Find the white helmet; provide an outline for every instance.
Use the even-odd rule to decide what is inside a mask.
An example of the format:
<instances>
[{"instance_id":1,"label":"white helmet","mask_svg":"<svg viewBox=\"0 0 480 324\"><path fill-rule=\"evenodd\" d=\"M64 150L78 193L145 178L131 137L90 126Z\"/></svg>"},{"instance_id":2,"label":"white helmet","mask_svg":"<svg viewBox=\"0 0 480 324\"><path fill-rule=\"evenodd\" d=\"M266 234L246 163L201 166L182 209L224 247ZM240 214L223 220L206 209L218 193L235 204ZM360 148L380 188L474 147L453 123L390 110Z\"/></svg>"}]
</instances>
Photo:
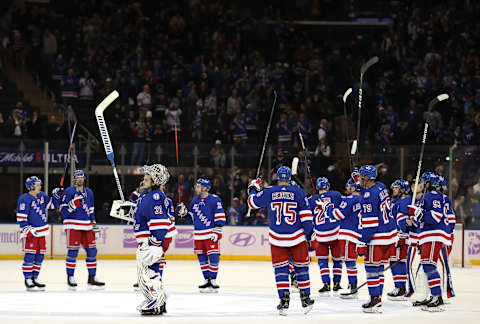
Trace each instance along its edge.
<instances>
[{"instance_id":1,"label":"white helmet","mask_svg":"<svg viewBox=\"0 0 480 324\"><path fill-rule=\"evenodd\" d=\"M159 164L153 164L155 165L147 166L143 166L140 170L143 174L151 176L152 180L154 184L159 186L164 185L168 182L170 175L167 168L163 165Z\"/></svg>"}]
</instances>

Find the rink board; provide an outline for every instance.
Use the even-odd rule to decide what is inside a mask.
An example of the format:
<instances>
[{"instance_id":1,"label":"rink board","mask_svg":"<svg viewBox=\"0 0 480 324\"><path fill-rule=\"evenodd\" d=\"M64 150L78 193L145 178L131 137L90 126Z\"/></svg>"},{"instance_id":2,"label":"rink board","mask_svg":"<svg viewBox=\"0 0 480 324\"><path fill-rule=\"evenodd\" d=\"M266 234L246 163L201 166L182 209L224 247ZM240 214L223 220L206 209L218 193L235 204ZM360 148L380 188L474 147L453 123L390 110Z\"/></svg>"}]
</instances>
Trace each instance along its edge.
<instances>
[{"instance_id":1,"label":"rink board","mask_svg":"<svg viewBox=\"0 0 480 324\"><path fill-rule=\"evenodd\" d=\"M223 231L223 236L220 247L223 260L243 260L266 261L270 260L270 247L268 241L268 227L242 226L224 226ZM100 259L134 259L137 245L131 226L125 225L106 225L100 225L100 236L97 242L97 246ZM0 224L0 259L16 259L22 257L22 248L18 224ZM170 259L188 260L197 258L193 254L193 226L177 226L179 232L170 245L167 256ZM50 225L51 233L47 238L47 254L52 258L64 258L66 251L66 236L62 225ZM480 230L466 230L464 253L473 265L480 265Z\"/></svg>"}]
</instances>

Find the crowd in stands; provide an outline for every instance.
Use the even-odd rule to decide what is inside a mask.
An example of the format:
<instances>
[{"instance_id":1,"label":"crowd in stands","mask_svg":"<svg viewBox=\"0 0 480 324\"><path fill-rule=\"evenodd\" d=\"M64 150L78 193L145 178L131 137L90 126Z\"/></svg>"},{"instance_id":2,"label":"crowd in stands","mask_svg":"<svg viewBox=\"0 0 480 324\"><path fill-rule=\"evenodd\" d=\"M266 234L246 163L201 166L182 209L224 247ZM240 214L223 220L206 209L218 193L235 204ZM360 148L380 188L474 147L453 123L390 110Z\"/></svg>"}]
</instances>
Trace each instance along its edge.
<instances>
[{"instance_id":1,"label":"crowd in stands","mask_svg":"<svg viewBox=\"0 0 480 324\"><path fill-rule=\"evenodd\" d=\"M345 175L334 159L336 144L344 131L335 121L344 115L339 96L350 86L355 91L347 103L348 112L355 125L359 67L366 58L376 55L381 59L365 79L360 145L367 145L379 160L384 152L393 152L395 145L418 145L425 120L430 124L429 143L445 145L479 145L480 138L480 56L478 52L480 25L480 3L473 1L407 2L392 15L393 23L390 29L323 40L312 37L313 32L289 23L267 24L268 19L308 17L313 20L323 16L329 4L323 5L318 1L296 2L292 12L283 0L277 11L271 1L255 12L234 2L192 0L153 5L143 2L120 1L115 6L109 2L70 1L69 6L27 5L28 10L14 12L9 44L23 43L27 49L27 64L41 86L56 101L75 106L83 102L96 102L114 89L119 90L120 98L109 112L112 138L134 143L130 164L142 164L145 160L145 144L171 141L176 127L182 142L209 143L212 166L224 168L228 164L223 144L239 145L261 143L265 125L276 94L277 113L272 128L272 143L281 149L300 146L298 133L301 132L312 154L314 174L326 174L339 179L332 182L342 188ZM219 180L215 188L235 206L245 207L243 190L232 192L236 182L230 175ZM24 130L14 109L10 117L3 119L12 126L2 128L8 136L25 136L32 132ZM442 92L449 93L450 99L428 112L427 105L430 99ZM61 131L56 120L48 121L47 132ZM336 8L330 15L337 19L346 19L345 13ZM480 175L473 171L462 179L478 179ZM458 196L472 197L465 190L458 190ZM238 177L248 179L248 175L239 173Z\"/></svg>"}]
</instances>

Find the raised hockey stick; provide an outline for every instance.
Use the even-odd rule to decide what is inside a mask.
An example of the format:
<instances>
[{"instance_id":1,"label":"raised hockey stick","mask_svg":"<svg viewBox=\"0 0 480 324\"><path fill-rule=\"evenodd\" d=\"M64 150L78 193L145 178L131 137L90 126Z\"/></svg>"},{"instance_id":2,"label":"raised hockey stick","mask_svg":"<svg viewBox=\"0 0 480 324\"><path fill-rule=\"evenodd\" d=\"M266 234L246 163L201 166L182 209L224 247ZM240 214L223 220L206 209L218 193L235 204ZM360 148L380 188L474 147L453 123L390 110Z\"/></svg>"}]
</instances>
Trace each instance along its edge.
<instances>
[{"instance_id":1,"label":"raised hockey stick","mask_svg":"<svg viewBox=\"0 0 480 324\"><path fill-rule=\"evenodd\" d=\"M352 173L353 169L353 157L350 153L350 142L348 126L347 111L346 100L347 102L348 97L352 92L352 88L348 88L344 94L342 98L344 105L343 103L344 111L344 116L345 128L346 138L347 156L349 156L349 162L350 170Z\"/></svg>"},{"instance_id":2,"label":"raised hockey stick","mask_svg":"<svg viewBox=\"0 0 480 324\"><path fill-rule=\"evenodd\" d=\"M346 293L340 293L341 296L349 296L357 293L359 289L363 287L368 284L368 281L367 281L358 286L356 290ZM400 262L402 261L400 260L398 260L396 261L388 266L389 267L383 268L385 269L381 272L377 273L378 274L383 274L383 273L391 268Z\"/></svg>"},{"instance_id":3,"label":"raised hockey stick","mask_svg":"<svg viewBox=\"0 0 480 324\"><path fill-rule=\"evenodd\" d=\"M69 145L67 152L67 157L65 163L64 169L60 182L59 187L63 187L64 180L68 167L70 159L70 155L72 147L74 137L77 124L77 121L75 121L72 132L70 136Z\"/></svg>"},{"instance_id":4,"label":"raised hockey stick","mask_svg":"<svg viewBox=\"0 0 480 324\"><path fill-rule=\"evenodd\" d=\"M292 172L292 176L297 184L303 189L305 188L305 186L303 182L299 179L297 175L298 173L298 167L299 159L298 157L294 157L292 161L292 166L291 168Z\"/></svg>"},{"instance_id":5,"label":"raised hockey stick","mask_svg":"<svg viewBox=\"0 0 480 324\"><path fill-rule=\"evenodd\" d=\"M354 141L354 144L356 149L355 152L355 159L353 163L358 164L358 146L360 142L360 134L361 112L362 105L363 89L363 79L364 75L368 69L379 61L379 57L375 56L371 58L361 66L361 68L359 89L358 110L357 131L356 138L356 145ZM354 165L354 167L357 166L357 165ZM352 148L353 150L353 146L352 144Z\"/></svg>"},{"instance_id":6,"label":"raised hockey stick","mask_svg":"<svg viewBox=\"0 0 480 324\"><path fill-rule=\"evenodd\" d=\"M416 197L419 179L420 178L421 168L422 165L424 152L428 130L428 121L425 122L423 137L422 138L421 150L418 164L417 168L417 172L415 180L414 189L412 197L411 205L414 205ZM431 111L437 103L445 100L449 98L448 94L440 94L430 101L428 107L428 111Z\"/></svg>"},{"instance_id":7,"label":"raised hockey stick","mask_svg":"<svg viewBox=\"0 0 480 324\"><path fill-rule=\"evenodd\" d=\"M178 173L179 165L179 151L178 142L177 129L176 122L174 123L175 137L176 153L176 157L177 171ZM178 193L179 199L178 201L180 204L181 200L181 195L180 184L178 180Z\"/></svg>"},{"instance_id":8,"label":"raised hockey stick","mask_svg":"<svg viewBox=\"0 0 480 324\"><path fill-rule=\"evenodd\" d=\"M109 135L107 126L106 126L103 114L104 112L113 101L119 97L119 93L115 89L95 108L95 114L100 133L105 150L107 158L112 166L113 172L117 187L122 203L125 202L124 196L116 168L114 158L114 154Z\"/></svg>"},{"instance_id":9,"label":"raised hockey stick","mask_svg":"<svg viewBox=\"0 0 480 324\"><path fill-rule=\"evenodd\" d=\"M264 155L269 134L271 125L273 119L277 98L277 93L274 89L274 101L272 106L270 115L265 133L263 145L258 164L256 174L256 178L258 178L260 174L261 167L263 160ZM251 209L249 206L246 216L250 218Z\"/></svg>"},{"instance_id":10,"label":"raised hockey stick","mask_svg":"<svg viewBox=\"0 0 480 324\"><path fill-rule=\"evenodd\" d=\"M308 163L309 159L309 152L306 148L301 131L298 129L299 136L301 143L302 148L304 152L305 164L306 169L308 176L309 176L313 192L315 192L315 186L314 181L311 174L310 167Z\"/></svg>"}]
</instances>

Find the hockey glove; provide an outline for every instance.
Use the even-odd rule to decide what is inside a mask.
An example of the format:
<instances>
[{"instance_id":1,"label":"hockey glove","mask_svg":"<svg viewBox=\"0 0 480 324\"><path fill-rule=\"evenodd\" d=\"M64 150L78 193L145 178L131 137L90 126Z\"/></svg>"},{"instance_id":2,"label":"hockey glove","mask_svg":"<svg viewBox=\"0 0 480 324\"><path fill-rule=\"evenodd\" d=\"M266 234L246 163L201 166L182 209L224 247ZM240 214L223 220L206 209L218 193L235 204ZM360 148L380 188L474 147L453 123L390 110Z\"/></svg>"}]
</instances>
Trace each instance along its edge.
<instances>
[{"instance_id":1,"label":"hockey glove","mask_svg":"<svg viewBox=\"0 0 480 324\"><path fill-rule=\"evenodd\" d=\"M329 206L331 206L330 202L321 198L315 201L316 205L316 209L317 207L319 211L320 209L320 213L322 213L326 212Z\"/></svg>"},{"instance_id":2,"label":"hockey glove","mask_svg":"<svg viewBox=\"0 0 480 324\"><path fill-rule=\"evenodd\" d=\"M248 184L247 191L249 195L250 193L251 195L252 191L257 192L261 191L262 183L261 179L260 178L256 178L256 179L251 180Z\"/></svg>"},{"instance_id":3,"label":"hockey glove","mask_svg":"<svg viewBox=\"0 0 480 324\"><path fill-rule=\"evenodd\" d=\"M176 209L177 215L180 217L185 217L187 215L188 211L184 203L181 202L177 204Z\"/></svg>"},{"instance_id":4,"label":"hockey glove","mask_svg":"<svg viewBox=\"0 0 480 324\"><path fill-rule=\"evenodd\" d=\"M68 210L70 213L76 210L77 208L82 206L83 204L83 196L78 196L68 202Z\"/></svg>"},{"instance_id":5,"label":"hockey glove","mask_svg":"<svg viewBox=\"0 0 480 324\"><path fill-rule=\"evenodd\" d=\"M411 220L414 224L414 226L417 226L418 223L422 221L423 217L424 210L420 207L415 205L408 205L409 215Z\"/></svg>"},{"instance_id":6,"label":"hockey glove","mask_svg":"<svg viewBox=\"0 0 480 324\"><path fill-rule=\"evenodd\" d=\"M139 260L144 264L149 266L160 261L162 257L164 252L162 247L154 245L150 246L146 243L142 243L137 249L137 260Z\"/></svg>"},{"instance_id":7,"label":"hockey glove","mask_svg":"<svg viewBox=\"0 0 480 324\"><path fill-rule=\"evenodd\" d=\"M356 185L360 185L360 175L358 171L358 168L355 168L353 172L351 174L351 178Z\"/></svg>"},{"instance_id":8,"label":"hockey glove","mask_svg":"<svg viewBox=\"0 0 480 324\"><path fill-rule=\"evenodd\" d=\"M57 188L53 189L52 193L53 197L57 199L61 199L61 198L63 195L64 189L62 188Z\"/></svg>"},{"instance_id":9,"label":"hockey glove","mask_svg":"<svg viewBox=\"0 0 480 324\"><path fill-rule=\"evenodd\" d=\"M92 225L95 236L95 238L97 241L100 237L100 229L94 220L93 222L92 220Z\"/></svg>"},{"instance_id":10,"label":"hockey glove","mask_svg":"<svg viewBox=\"0 0 480 324\"><path fill-rule=\"evenodd\" d=\"M29 236L30 235L37 237L38 235L36 231L31 225L28 225L24 227L20 229L22 230L21 231L20 238L25 238Z\"/></svg>"},{"instance_id":11,"label":"hockey glove","mask_svg":"<svg viewBox=\"0 0 480 324\"><path fill-rule=\"evenodd\" d=\"M366 245L360 244L361 245L357 245L357 252L358 256L366 256L367 254L367 247Z\"/></svg>"},{"instance_id":12,"label":"hockey glove","mask_svg":"<svg viewBox=\"0 0 480 324\"><path fill-rule=\"evenodd\" d=\"M222 231L221 227L215 227L210 235L210 239L214 242L216 242L222 238Z\"/></svg>"}]
</instances>

